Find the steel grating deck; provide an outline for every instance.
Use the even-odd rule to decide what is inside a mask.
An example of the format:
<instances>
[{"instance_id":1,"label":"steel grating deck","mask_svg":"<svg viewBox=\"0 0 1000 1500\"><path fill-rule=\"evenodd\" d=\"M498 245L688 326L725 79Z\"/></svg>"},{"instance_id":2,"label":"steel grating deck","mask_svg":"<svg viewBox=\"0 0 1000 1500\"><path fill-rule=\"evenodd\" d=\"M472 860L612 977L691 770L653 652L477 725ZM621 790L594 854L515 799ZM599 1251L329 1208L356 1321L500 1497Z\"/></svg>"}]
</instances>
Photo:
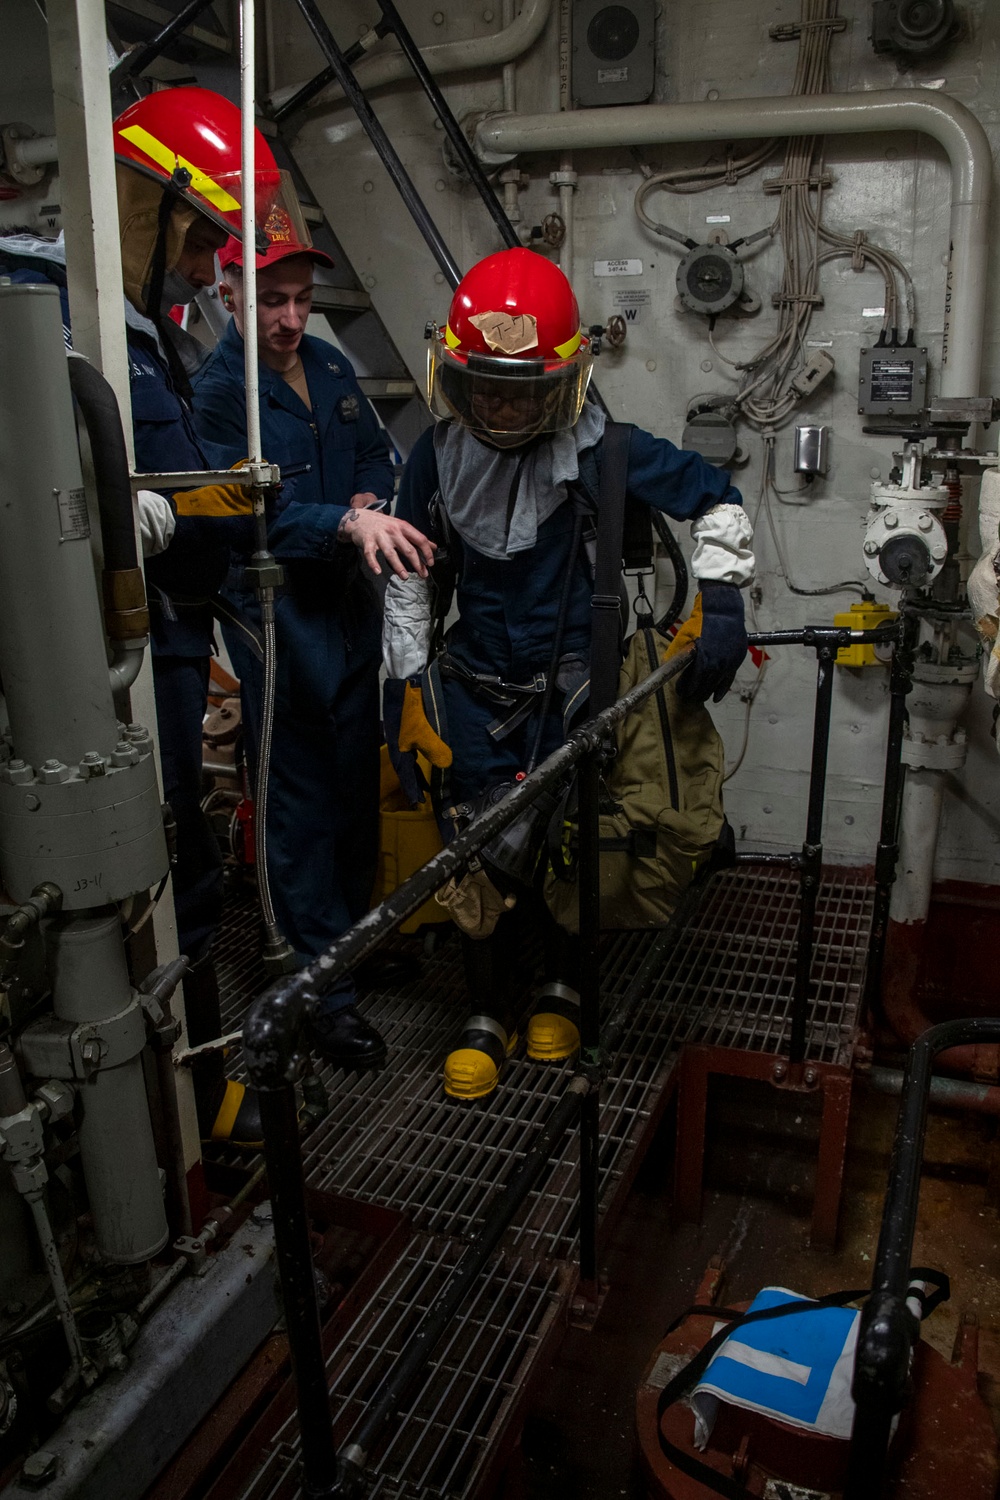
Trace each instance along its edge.
<instances>
[{"instance_id":1,"label":"steel grating deck","mask_svg":"<svg viewBox=\"0 0 1000 1500\"><path fill-rule=\"evenodd\" d=\"M440 1066L466 1011L459 944L445 940L409 987L366 994L360 1007L390 1044L386 1068L362 1077L324 1069L333 1109L303 1145L308 1181L315 1187L404 1211L418 1233L409 1256L364 1310L331 1364L332 1391L342 1436L426 1297L476 1227L487 1203L531 1143L571 1076L571 1064L543 1067L514 1055L492 1099L468 1108L443 1099ZM659 973L652 973L601 1094L601 1212L608 1214L652 1132L682 1045L695 1041L777 1054L788 1030L794 980L798 880L794 871L743 866L717 876ZM477 1305L458 1321L413 1411L405 1415L376 1466L374 1495L414 1500L433 1495L455 1500L475 1494L487 1445L495 1443L541 1345L539 1330L565 1303L573 1284L578 1148L576 1133L568 1131L561 1154L506 1236L505 1253L482 1278ZM849 1065L872 911L872 887L860 874L827 870L819 896L808 1059ZM230 909L216 951L228 1019L234 1021L264 981L257 954L255 903L247 899ZM606 1005L623 996L648 954L655 935L628 932L610 940L603 963ZM292 1433L285 1433L245 1497L253 1500L294 1495ZM505 1375L477 1363L481 1329L503 1344Z\"/></svg>"}]
</instances>

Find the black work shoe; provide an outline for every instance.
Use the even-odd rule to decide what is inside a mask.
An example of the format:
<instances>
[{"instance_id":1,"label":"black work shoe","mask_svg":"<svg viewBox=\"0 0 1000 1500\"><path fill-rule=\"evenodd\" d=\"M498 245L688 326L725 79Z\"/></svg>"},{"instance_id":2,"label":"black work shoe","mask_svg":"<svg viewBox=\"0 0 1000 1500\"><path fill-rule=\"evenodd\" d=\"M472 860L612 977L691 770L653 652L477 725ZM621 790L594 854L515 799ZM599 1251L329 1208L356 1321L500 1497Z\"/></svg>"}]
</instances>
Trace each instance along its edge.
<instances>
[{"instance_id":1,"label":"black work shoe","mask_svg":"<svg viewBox=\"0 0 1000 1500\"><path fill-rule=\"evenodd\" d=\"M204 1139L236 1145L259 1148L263 1143L263 1133L258 1094L237 1081L223 1079L220 1085L213 1089L211 1099L199 1097L196 1090L200 1130Z\"/></svg>"},{"instance_id":2,"label":"black work shoe","mask_svg":"<svg viewBox=\"0 0 1000 1500\"><path fill-rule=\"evenodd\" d=\"M387 1047L381 1036L358 1012L353 1005L334 1012L321 1013L310 1022L311 1037L316 1050L327 1060L344 1069L362 1069L380 1064L387 1056Z\"/></svg>"}]
</instances>

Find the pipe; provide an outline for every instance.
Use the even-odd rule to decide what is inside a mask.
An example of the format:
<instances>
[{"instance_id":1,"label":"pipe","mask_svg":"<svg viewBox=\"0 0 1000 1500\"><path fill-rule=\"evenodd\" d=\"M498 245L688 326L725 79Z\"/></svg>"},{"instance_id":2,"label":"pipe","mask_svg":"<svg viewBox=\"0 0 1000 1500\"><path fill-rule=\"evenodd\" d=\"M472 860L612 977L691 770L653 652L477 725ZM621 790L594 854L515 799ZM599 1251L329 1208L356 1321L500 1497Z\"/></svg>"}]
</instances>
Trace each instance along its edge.
<instances>
[{"instance_id":1,"label":"pipe","mask_svg":"<svg viewBox=\"0 0 1000 1500\"><path fill-rule=\"evenodd\" d=\"M113 571L133 569L139 566L135 533L135 522L129 466L120 414L114 390L100 372L83 356L70 354L68 364L71 391L83 418L90 444L99 508L104 568Z\"/></svg>"},{"instance_id":2,"label":"pipe","mask_svg":"<svg viewBox=\"0 0 1000 1500\"><path fill-rule=\"evenodd\" d=\"M259 1095L265 1154L275 1234L275 1247L299 1419L303 1487L306 1497L330 1495L338 1468L312 1253L309 1219L299 1137L295 1090L292 1084L284 1084L275 1089L262 1089Z\"/></svg>"},{"instance_id":3,"label":"pipe","mask_svg":"<svg viewBox=\"0 0 1000 1500\"><path fill-rule=\"evenodd\" d=\"M91 449L102 535L104 620L113 653L108 676L113 694L125 692L138 678L148 640L149 618L143 575L138 556L129 461L115 390L98 369L82 356L71 354L68 363L71 390L83 418Z\"/></svg>"},{"instance_id":4,"label":"pipe","mask_svg":"<svg viewBox=\"0 0 1000 1500\"><path fill-rule=\"evenodd\" d=\"M169 43L190 24L210 4L212 0L191 0L153 37L147 42L124 54L110 74L110 85L112 89L139 73L160 55Z\"/></svg>"},{"instance_id":5,"label":"pipe","mask_svg":"<svg viewBox=\"0 0 1000 1500\"><path fill-rule=\"evenodd\" d=\"M255 0L240 0L241 173L242 185L241 227L243 247L244 359L247 452L250 465L262 463L259 392L257 308L257 273L255 249L256 212L255 107L255 47L254 42Z\"/></svg>"},{"instance_id":6,"label":"pipe","mask_svg":"<svg viewBox=\"0 0 1000 1500\"><path fill-rule=\"evenodd\" d=\"M33 136L14 140L9 138L5 144L5 150L10 161L15 165L27 167L45 166L58 161L58 140L56 136Z\"/></svg>"},{"instance_id":7,"label":"pipe","mask_svg":"<svg viewBox=\"0 0 1000 1500\"><path fill-rule=\"evenodd\" d=\"M995 1116L1000 1115L1000 1087L942 1076L934 1076L930 1084L930 1103L949 1108L962 1109ZM884 1095L901 1096L905 1076L902 1070L873 1066L865 1076L872 1088Z\"/></svg>"},{"instance_id":8,"label":"pipe","mask_svg":"<svg viewBox=\"0 0 1000 1500\"><path fill-rule=\"evenodd\" d=\"M499 67L516 60L529 50L541 36L549 19L552 0L526 0L523 8L511 25L493 35L422 48L423 61L434 76ZM393 53L368 61L358 74L359 85L366 93L390 83L410 79L412 75L406 59L402 54ZM280 109L306 85L304 81L276 90L268 100L269 106ZM342 95L339 86L333 85L318 96L319 104L336 104Z\"/></svg>"},{"instance_id":9,"label":"pipe","mask_svg":"<svg viewBox=\"0 0 1000 1500\"><path fill-rule=\"evenodd\" d=\"M932 1065L939 1054L958 1045L1000 1042L1000 1019L986 1018L978 1020L955 1020L930 1029L913 1045L907 1062L889 1172L889 1178L873 1274L871 1295L862 1310L852 1388L856 1407L844 1493L851 1500L875 1500L882 1495L886 1456L894 1417L902 1409L910 1368L910 1356L918 1326L906 1304L915 1231Z\"/></svg>"},{"instance_id":10,"label":"pipe","mask_svg":"<svg viewBox=\"0 0 1000 1500\"><path fill-rule=\"evenodd\" d=\"M865 975L864 1003L867 1014L871 1016L881 991L892 888L895 881L899 853L898 830L904 782L904 770L901 756L906 720L906 699L911 687L914 651L918 633L917 616L907 612L902 618L902 633L893 650L890 672L890 704L879 840L875 860L875 896Z\"/></svg>"},{"instance_id":11,"label":"pipe","mask_svg":"<svg viewBox=\"0 0 1000 1500\"><path fill-rule=\"evenodd\" d=\"M143 637L138 639L119 641L112 643L112 658L108 668L109 678L113 696L130 688L138 678L143 663L145 648L149 638Z\"/></svg>"},{"instance_id":12,"label":"pipe","mask_svg":"<svg viewBox=\"0 0 1000 1500\"><path fill-rule=\"evenodd\" d=\"M298 6L328 63L334 70L355 113L448 283L453 290L458 286L462 273L379 120L375 115L359 82L351 70L315 0L297 0ZM409 68L408 60L403 58L404 65Z\"/></svg>"},{"instance_id":13,"label":"pipe","mask_svg":"<svg viewBox=\"0 0 1000 1500\"><path fill-rule=\"evenodd\" d=\"M435 81L392 0L379 0L385 26L396 38L432 106L458 160L483 202L507 248L518 247L520 242L509 221L514 215L504 213L465 134ZM517 207L515 190L514 199L515 212Z\"/></svg>"},{"instance_id":14,"label":"pipe","mask_svg":"<svg viewBox=\"0 0 1000 1500\"><path fill-rule=\"evenodd\" d=\"M602 1070L600 941L601 931L600 815L602 754L596 748L580 764L577 781L579 806L578 922L580 950L579 1016L580 1036L579 1070L593 1085L581 1105L579 1238L580 1278L593 1302L597 1301L599 1188L599 1082Z\"/></svg>"},{"instance_id":15,"label":"pipe","mask_svg":"<svg viewBox=\"0 0 1000 1500\"><path fill-rule=\"evenodd\" d=\"M55 1017L78 1035L86 1075L77 1081L82 1110L79 1132L80 1154L98 1251L111 1263L129 1265L150 1259L165 1245L168 1235L141 1058L145 1040L144 1018L129 982L118 911L112 907L52 918L46 933Z\"/></svg>"},{"instance_id":16,"label":"pipe","mask_svg":"<svg viewBox=\"0 0 1000 1500\"><path fill-rule=\"evenodd\" d=\"M120 737L107 674L107 655L95 582L68 370L64 350L58 287L11 284L0 288L0 334L3 422L0 426L0 599L0 664L16 755L34 768L54 759L72 768L90 751L110 758Z\"/></svg>"},{"instance_id":17,"label":"pipe","mask_svg":"<svg viewBox=\"0 0 1000 1500\"><path fill-rule=\"evenodd\" d=\"M804 1060L807 1048L807 1035L818 894L822 871L822 831L835 667L835 652L828 644L817 650L817 678L806 831L800 858L800 900L794 988L789 1039L789 1062L795 1066Z\"/></svg>"},{"instance_id":18,"label":"pipe","mask_svg":"<svg viewBox=\"0 0 1000 1500\"><path fill-rule=\"evenodd\" d=\"M44 1139L38 1103L29 1104L15 1059L9 1047L0 1042L0 1124L17 1117L19 1123L18 1146L11 1152L0 1129L0 1156L8 1155L12 1183L29 1206L70 1358L70 1371L48 1401L50 1410L61 1411L77 1388L85 1373L86 1361L61 1262L44 1198L44 1186L49 1177L44 1160Z\"/></svg>"},{"instance_id":19,"label":"pipe","mask_svg":"<svg viewBox=\"0 0 1000 1500\"><path fill-rule=\"evenodd\" d=\"M772 137L787 137L916 130L929 135L944 148L951 166L950 257L945 305L943 360L940 393L943 397L979 395L985 317L992 162L990 146L982 125L962 103L934 90L900 89L854 94L833 94L591 109L584 111L486 118L478 126L474 144L483 161L499 165L522 153Z\"/></svg>"}]
</instances>

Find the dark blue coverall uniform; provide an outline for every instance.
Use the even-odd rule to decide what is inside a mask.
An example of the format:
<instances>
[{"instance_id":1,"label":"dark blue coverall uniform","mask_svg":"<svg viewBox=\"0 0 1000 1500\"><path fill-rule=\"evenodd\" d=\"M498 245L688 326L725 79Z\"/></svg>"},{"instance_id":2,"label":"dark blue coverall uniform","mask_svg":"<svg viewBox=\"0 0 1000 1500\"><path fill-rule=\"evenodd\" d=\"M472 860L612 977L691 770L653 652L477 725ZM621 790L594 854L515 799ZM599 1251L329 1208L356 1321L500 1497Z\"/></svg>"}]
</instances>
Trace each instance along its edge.
<instances>
[{"instance_id":1,"label":"dark blue coverall uniform","mask_svg":"<svg viewBox=\"0 0 1000 1500\"><path fill-rule=\"evenodd\" d=\"M447 540L459 553L456 591L459 617L447 635L447 653L473 672L498 676L511 683L526 684L549 668L563 582L569 564L575 509L568 500L539 526L535 546L501 561L486 556L452 534ZM498 715L497 704L474 694L461 679L443 676L447 740L454 754L447 791L454 801L470 800L524 770L538 724L535 714L499 741L487 731ZM691 521L719 503L743 504L727 473L708 464L701 456L635 428L630 443L627 492L633 498L678 520ZM431 503L440 486L432 429L419 438L404 470L396 514L441 544L444 540ZM593 578L582 547L576 561L561 653L589 659ZM564 741L562 706L557 700L544 728L539 758L547 756ZM603 448L601 439L592 450L593 464L581 455L581 479L595 501Z\"/></svg>"},{"instance_id":2,"label":"dark blue coverall uniform","mask_svg":"<svg viewBox=\"0 0 1000 1500\"><path fill-rule=\"evenodd\" d=\"M288 475L268 519L269 547L284 566L285 580L276 600L276 694L268 809L268 862L276 915L284 933L302 960L321 953L368 909L377 858L379 743L378 678L382 611L356 547L338 540L338 528L355 494L366 492L391 500L394 478L384 434L343 353L324 341L305 335L299 348L312 406L311 411L279 373L259 365L262 453ZM234 321L195 381L195 420L200 437L226 445L234 461L244 456L244 344ZM242 685L249 758L255 760L262 700L261 659L244 632L224 625L226 643ZM235 559L225 596L242 619L255 626L259 618L254 594L242 579L244 557ZM354 1002L353 984L348 980L326 1006L328 1014Z\"/></svg>"},{"instance_id":3,"label":"dark blue coverall uniform","mask_svg":"<svg viewBox=\"0 0 1000 1500\"><path fill-rule=\"evenodd\" d=\"M213 935L221 914L223 893L221 852L200 807L202 794L202 731L213 642L213 613L208 601L226 577L230 538L245 520L180 517L168 550L144 563L151 623L151 650L164 794L177 823L177 856L173 884L180 952L198 957ZM138 472L182 471L229 466L196 436L190 410L174 388L168 367L152 338L126 324L135 457ZM33 258L0 254L0 267L15 280L59 285L66 336L69 345L69 314L64 266Z\"/></svg>"}]
</instances>

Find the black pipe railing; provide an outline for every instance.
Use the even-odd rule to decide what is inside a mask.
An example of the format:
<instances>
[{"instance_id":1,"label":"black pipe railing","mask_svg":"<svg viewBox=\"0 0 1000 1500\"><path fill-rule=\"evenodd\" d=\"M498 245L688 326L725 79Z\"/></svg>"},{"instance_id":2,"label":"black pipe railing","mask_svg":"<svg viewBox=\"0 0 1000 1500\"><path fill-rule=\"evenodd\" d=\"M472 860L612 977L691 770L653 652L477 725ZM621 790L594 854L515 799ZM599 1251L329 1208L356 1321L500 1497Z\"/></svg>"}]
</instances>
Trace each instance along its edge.
<instances>
[{"instance_id":1,"label":"black pipe railing","mask_svg":"<svg viewBox=\"0 0 1000 1500\"><path fill-rule=\"evenodd\" d=\"M383 127L372 109L347 60L337 43L315 0L297 0L298 5L328 64L379 156L439 267L453 290L461 279L461 271Z\"/></svg>"},{"instance_id":2,"label":"black pipe railing","mask_svg":"<svg viewBox=\"0 0 1000 1500\"><path fill-rule=\"evenodd\" d=\"M110 74L110 85L112 89L134 77L158 57L174 38L195 20L197 16L211 4L213 0L190 0L187 4L149 41L125 53Z\"/></svg>"},{"instance_id":3,"label":"black pipe railing","mask_svg":"<svg viewBox=\"0 0 1000 1500\"><path fill-rule=\"evenodd\" d=\"M272 109L270 118L279 126L304 108L336 78L333 67L327 66L299 89L281 105ZM367 54L372 44L366 39L356 42L343 52L344 62L352 67ZM378 39L384 38L389 29L384 18L379 20L371 30Z\"/></svg>"},{"instance_id":4,"label":"black pipe railing","mask_svg":"<svg viewBox=\"0 0 1000 1500\"><path fill-rule=\"evenodd\" d=\"M892 886L895 880L899 849L898 836L905 772L902 756L902 746L907 715L906 698L912 686L912 674L919 624L918 615L906 610L902 616L899 636L892 657L890 669L890 704L880 831L875 863L875 897L865 981L864 1008L869 1016L879 1000L888 927Z\"/></svg>"},{"instance_id":5,"label":"black pipe railing","mask_svg":"<svg viewBox=\"0 0 1000 1500\"><path fill-rule=\"evenodd\" d=\"M844 1494L845 1500L882 1500L892 1422L904 1405L910 1373L911 1355L920 1326L906 1305L918 1205L928 1104L935 1057L954 1046L1000 1042L1000 1017L949 1021L928 1030L911 1046L903 1084L870 1296L862 1312L852 1387L856 1407Z\"/></svg>"},{"instance_id":6,"label":"black pipe railing","mask_svg":"<svg viewBox=\"0 0 1000 1500\"><path fill-rule=\"evenodd\" d=\"M574 732L547 760L308 966L271 986L252 1006L244 1026L244 1054L251 1083L260 1091L266 1163L276 1203L275 1236L302 1434L303 1488L310 1500L355 1494L371 1448L428 1362L433 1348L580 1110L581 1151L579 1247L582 1287L596 1296L599 1124L599 1092L607 1053L617 1045L640 991L699 896L689 889L668 928L658 936L627 995L601 1032L600 947L599 813L601 764L613 728L688 665L693 647L669 660L615 703ZM295 1083L305 1059L305 1025L323 996L453 876L462 873L472 857L554 785L567 781L579 765L580 790L578 891L581 944L581 1048L577 1075L488 1213L486 1221L368 1405L363 1423L340 1458L336 1458L305 1209L303 1166L295 1128ZM865 631L817 626L751 636L753 645L810 645L820 654L806 845L801 854L739 856L739 861L781 862L818 875L805 853L820 843L823 799L812 783L826 772L834 652L849 645L898 642L900 626ZM806 924L808 947L800 950L792 1023L793 1038L801 1035L803 1052L809 997L813 929Z\"/></svg>"}]
</instances>

